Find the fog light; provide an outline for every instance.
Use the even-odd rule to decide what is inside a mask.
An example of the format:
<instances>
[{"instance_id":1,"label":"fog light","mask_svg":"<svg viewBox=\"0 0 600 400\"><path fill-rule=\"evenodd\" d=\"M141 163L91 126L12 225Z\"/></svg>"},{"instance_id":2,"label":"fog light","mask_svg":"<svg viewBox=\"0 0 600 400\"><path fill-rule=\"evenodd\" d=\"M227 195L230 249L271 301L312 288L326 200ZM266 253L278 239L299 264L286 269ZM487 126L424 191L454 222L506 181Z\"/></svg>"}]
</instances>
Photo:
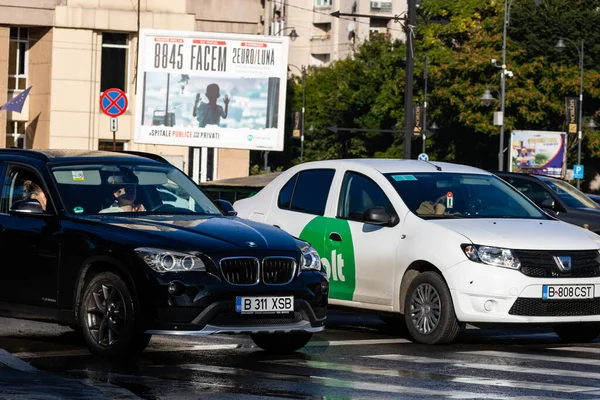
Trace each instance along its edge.
<instances>
[{"instance_id":1,"label":"fog light","mask_svg":"<svg viewBox=\"0 0 600 400\"><path fill-rule=\"evenodd\" d=\"M323 295L327 295L329 291L329 283L327 281L323 281L321 284L321 291Z\"/></svg>"},{"instance_id":2,"label":"fog light","mask_svg":"<svg viewBox=\"0 0 600 400\"><path fill-rule=\"evenodd\" d=\"M494 302L490 300L489 300L485 302L484 307L486 311L492 311L492 310L494 307Z\"/></svg>"},{"instance_id":3,"label":"fog light","mask_svg":"<svg viewBox=\"0 0 600 400\"><path fill-rule=\"evenodd\" d=\"M170 294L176 296L183 294L185 287L181 282L175 281L171 281L168 285L167 289L169 293Z\"/></svg>"}]
</instances>

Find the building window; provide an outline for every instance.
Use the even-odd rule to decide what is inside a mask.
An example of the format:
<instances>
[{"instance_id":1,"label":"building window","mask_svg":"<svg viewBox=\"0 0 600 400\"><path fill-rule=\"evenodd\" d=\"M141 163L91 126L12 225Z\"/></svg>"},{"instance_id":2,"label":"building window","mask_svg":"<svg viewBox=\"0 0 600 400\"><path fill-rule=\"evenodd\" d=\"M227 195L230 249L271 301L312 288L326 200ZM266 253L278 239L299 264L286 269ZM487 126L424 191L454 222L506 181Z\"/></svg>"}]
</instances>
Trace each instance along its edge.
<instances>
[{"instance_id":1,"label":"building window","mask_svg":"<svg viewBox=\"0 0 600 400\"><path fill-rule=\"evenodd\" d=\"M16 91L25 90L27 86L28 55L29 45L29 31L27 28L15 27L10 27L9 55L8 88L9 91Z\"/></svg>"},{"instance_id":2,"label":"building window","mask_svg":"<svg viewBox=\"0 0 600 400\"><path fill-rule=\"evenodd\" d=\"M16 147L25 149L32 147L28 145L26 138L26 123L23 121L16 121L8 120L6 128L6 148Z\"/></svg>"},{"instance_id":3,"label":"building window","mask_svg":"<svg viewBox=\"0 0 600 400\"><path fill-rule=\"evenodd\" d=\"M113 141L111 140L99 140L98 146L98 150L103 151L113 151ZM116 141L116 151L122 151L127 150L125 141Z\"/></svg>"},{"instance_id":4,"label":"building window","mask_svg":"<svg viewBox=\"0 0 600 400\"><path fill-rule=\"evenodd\" d=\"M105 32L102 34L101 75L101 93L111 88L117 88L127 92L127 78L129 50L129 35L119 33Z\"/></svg>"},{"instance_id":5,"label":"building window","mask_svg":"<svg viewBox=\"0 0 600 400\"><path fill-rule=\"evenodd\" d=\"M332 0L315 0L315 7L318 8L331 8L332 6Z\"/></svg>"}]
</instances>

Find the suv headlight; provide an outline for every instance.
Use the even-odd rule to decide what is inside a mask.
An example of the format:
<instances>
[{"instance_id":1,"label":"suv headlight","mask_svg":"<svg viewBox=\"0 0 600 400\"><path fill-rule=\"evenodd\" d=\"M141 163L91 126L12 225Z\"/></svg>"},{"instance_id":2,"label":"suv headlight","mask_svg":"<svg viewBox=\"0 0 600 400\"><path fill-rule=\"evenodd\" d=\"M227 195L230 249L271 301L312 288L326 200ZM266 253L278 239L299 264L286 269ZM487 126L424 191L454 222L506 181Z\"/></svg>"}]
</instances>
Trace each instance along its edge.
<instances>
[{"instance_id":1,"label":"suv headlight","mask_svg":"<svg viewBox=\"0 0 600 400\"><path fill-rule=\"evenodd\" d=\"M150 267L157 272L161 273L168 272L206 271L206 267L203 261L196 256L191 254L155 248L138 248L134 250L138 256Z\"/></svg>"},{"instance_id":2,"label":"suv headlight","mask_svg":"<svg viewBox=\"0 0 600 400\"><path fill-rule=\"evenodd\" d=\"M478 245L469 245L465 244L461 246L466 256L472 261L483 263L489 265L513 269L517 270L522 265L512 250L508 249Z\"/></svg>"},{"instance_id":3,"label":"suv headlight","mask_svg":"<svg viewBox=\"0 0 600 400\"><path fill-rule=\"evenodd\" d=\"M302 251L302 257L301 270L321 270L321 262L320 257L317 252L313 247L308 247L307 249Z\"/></svg>"}]
</instances>

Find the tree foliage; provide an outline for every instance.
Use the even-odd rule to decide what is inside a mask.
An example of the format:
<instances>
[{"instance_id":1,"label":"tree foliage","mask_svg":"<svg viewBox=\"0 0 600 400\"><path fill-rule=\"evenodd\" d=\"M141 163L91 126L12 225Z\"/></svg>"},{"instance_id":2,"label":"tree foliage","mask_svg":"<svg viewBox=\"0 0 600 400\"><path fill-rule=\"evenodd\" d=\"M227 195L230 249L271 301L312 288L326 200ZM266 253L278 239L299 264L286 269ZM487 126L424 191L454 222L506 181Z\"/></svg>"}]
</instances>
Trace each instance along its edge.
<instances>
[{"instance_id":1,"label":"tree foliage","mask_svg":"<svg viewBox=\"0 0 600 400\"><path fill-rule=\"evenodd\" d=\"M430 158L461 163L492 169L497 167L499 144L499 128L493 125L493 112L500 109L499 100L486 107L480 99L487 87L498 100L501 82L500 68L492 64L492 58L502 65L504 0L423 0L418 9L419 21L414 32L415 81L414 102L423 102L423 75L425 53L429 58L428 77L428 122L435 122L440 128L427 143ZM584 39L584 117L600 117L600 39L594 28L600 25L600 0L542 0L542 4L536 7L533 0L512 0L507 39L507 67L514 75L506 78L504 147L508 146L511 130L522 129L565 131L565 97L579 95L579 69L577 48L571 45L562 53L554 48L559 37L566 37L579 44ZM326 128L333 125L344 128L377 129L402 129L404 112L404 67L406 50L404 44L375 35L371 40L359 45L352 57L334 62L329 67L310 67L307 72L306 101L305 161L349 157L402 157L402 133L351 132L334 134ZM582 155L588 170L600 169L600 132L585 130ZM286 150L274 164L287 167L299 161L299 141L286 139ZM289 93L287 110L301 109L301 80L296 78L288 82ZM575 159L576 136L569 138L569 166ZM413 141L413 157L420 152L421 139Z\"/></svg>"}]
</instances>

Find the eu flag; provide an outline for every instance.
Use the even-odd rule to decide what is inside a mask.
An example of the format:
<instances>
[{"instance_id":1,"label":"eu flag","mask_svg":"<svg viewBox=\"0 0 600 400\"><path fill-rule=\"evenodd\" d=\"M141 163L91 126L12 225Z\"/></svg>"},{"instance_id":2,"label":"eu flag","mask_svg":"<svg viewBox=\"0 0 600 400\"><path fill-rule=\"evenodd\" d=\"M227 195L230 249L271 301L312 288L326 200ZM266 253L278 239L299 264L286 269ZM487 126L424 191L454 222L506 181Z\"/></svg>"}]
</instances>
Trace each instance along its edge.
<instances>
[{"instance_id":1,"label":"eu flag","mask_svg":"<svg viewBox=\"0 0 600 400\"><path fill-rule=\"evenodd\" d=\"M24 91L20 93L5 104L0 107L0 110L14 111L15 112L21 113L24 103L32 87L31 86Z\"/></svg>"}]
</instances>

